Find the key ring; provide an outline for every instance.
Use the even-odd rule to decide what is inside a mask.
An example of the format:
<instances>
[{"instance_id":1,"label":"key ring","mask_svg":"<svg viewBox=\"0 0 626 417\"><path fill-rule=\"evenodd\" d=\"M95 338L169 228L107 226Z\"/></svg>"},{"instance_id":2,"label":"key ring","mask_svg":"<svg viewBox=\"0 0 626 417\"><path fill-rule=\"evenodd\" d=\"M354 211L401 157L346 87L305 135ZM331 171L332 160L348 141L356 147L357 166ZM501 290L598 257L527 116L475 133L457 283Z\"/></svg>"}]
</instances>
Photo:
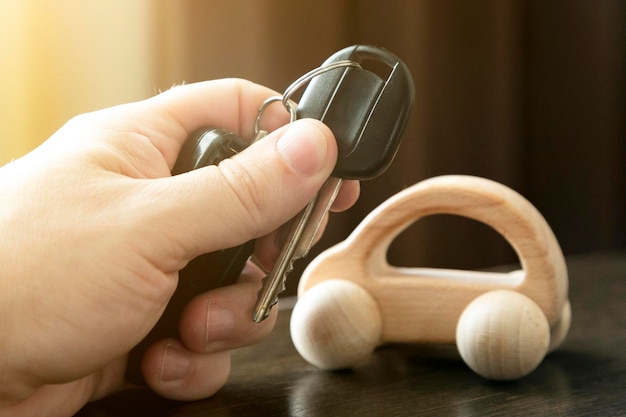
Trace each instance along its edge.
<instances>
[{"instance_id":1,"label":"key ring","mask_svg":"<svg viewBox=\"0 0 626 417\"><path fill-rule=\"evenodd\" d=\"M282 96L282 101L284 106L287 107L291 97L297 90L314 78L325 73L335 69L346 68L350 67L357 68L362 68L360 64L356 62L348 60L341 60L329 64L318 67L308 72L297 79L285 90Z\"/></svg>"},{"instance_id":2,"label":"key ring","mask_svg":"<svg viewBox=\"0 0 626 417\"><path fill-rule=\"evenodd\" d=\"M297 105L294 101L290 99L295 92L314 78L325 73L335 69L346 68L350 67L357 68L362 68L360 64L356 62L348 60L342 60L318 67L308 72L297 79L290 85L285 90L281 96L272 96L265 100L259 108L254 127L255 136L258 138L264 130L260 129L260 122L263 113L268 106L276 102L280 101L290 114L290 122L294 122L297 118Z\"/></svg>"},{"instance_id":3,"label":"key ring","mask_svg":"<svg viewBox=\"0 0 626 417\"><path fill-rule=\"evenodd\" d=\"M282 102L285 108L289 111L290 115L290 123L295 121L297 118L296 108L296 104L291 100L283 101L283 96L276 96L272 96L265 100L259 108L258 111L257 116L254 127L254 132L257 139L261 133L261 132L268 133L260 128L260 121L262 117L263 113L267 107L275 102Z\"/></svg>"}]
</instances>

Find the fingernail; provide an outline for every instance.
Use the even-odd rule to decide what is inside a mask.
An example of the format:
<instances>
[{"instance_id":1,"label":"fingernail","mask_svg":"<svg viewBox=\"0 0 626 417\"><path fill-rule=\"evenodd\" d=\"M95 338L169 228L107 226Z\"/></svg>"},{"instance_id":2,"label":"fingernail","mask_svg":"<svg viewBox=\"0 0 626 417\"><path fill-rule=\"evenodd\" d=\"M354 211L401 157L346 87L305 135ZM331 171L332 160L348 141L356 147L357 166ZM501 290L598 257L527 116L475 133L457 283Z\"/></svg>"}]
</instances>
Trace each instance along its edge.
<instances>
[{"instance_id":1,"label":"fingernail","mask_svg":"<svg viewBox=\"0 0 626 417\"><path fill-rule=\"evenodd\" d=\"M321 170L326 165L327 151L327 145L324 133L314 124L309 121L299 121L290 124L287 129L278 140L276 145L279 152L291 167L295 171L303 176L310 176L315 174Z\"/></svg>"},{"instance_id":2,"label":"fingernail","mask_svg":"<svg viewBox=\"0 0 626 417\"><path fill-rule=\"evenodd\" d=\"M160 382L169 382L182 379L188 375L191 368L191 363L186 353L182 350L173 345L166 345L161 364L160 377Z\"/></svg>"},{"instance_id":3,"label":"fingernail","mask_svg":"<svg viewBox=\"0 0 626 417\"><path fill-rule=\"evenodd\" d=\"M226 339L231 334L234 329L235 322L234 317L231 311L215 304L209 304L207 308L207 319L205 331L205 342L207 345L212 342Z\"/></svg>"}]
</instances>

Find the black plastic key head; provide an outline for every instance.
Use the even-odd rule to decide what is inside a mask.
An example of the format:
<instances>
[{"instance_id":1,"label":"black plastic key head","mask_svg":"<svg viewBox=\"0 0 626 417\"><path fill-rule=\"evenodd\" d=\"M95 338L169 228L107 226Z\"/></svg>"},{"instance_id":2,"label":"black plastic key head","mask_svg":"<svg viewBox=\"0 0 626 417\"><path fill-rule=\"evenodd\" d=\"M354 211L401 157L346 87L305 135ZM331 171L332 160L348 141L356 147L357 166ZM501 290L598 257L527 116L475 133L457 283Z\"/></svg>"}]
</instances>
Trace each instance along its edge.
<instances>
[{"instance_id":1,"label":"black plastic key head","mask_svg":"<svg viewBox=\"0 0 626 417\"><path fill-rule=\"evenodd\" d=\"M172 171L172 175L176 175L209 165L216 165L221 161L230 157L241 151L247 147L248 143L235 134L224 129L220 128L202 128L193 132L185 142L180 151L177 159Z\"/></svg>"},{"instance_id":2,"label":"black plastic key head","mask_svg":"<svg viewBox=\"0 0 626 417\"><path fill-rule=\"evenodd\" d=\"M385 171L392 161L399 147L414 101L414 83L407 66L393 54L385 49L373 46L357 45L340 50L327 59L322 66L336 62L346 60L358 63L360 67L349 66L329 71L313 78L303 93L298 106L298 118L313 118L323 121L333 132L338 143L338 160L332 176L350 179L368 179L373 178ZM381 68L385 69L383 75L377 70ZM374 67L377 71L368 70Z\"/></svg>"}]
</instances>

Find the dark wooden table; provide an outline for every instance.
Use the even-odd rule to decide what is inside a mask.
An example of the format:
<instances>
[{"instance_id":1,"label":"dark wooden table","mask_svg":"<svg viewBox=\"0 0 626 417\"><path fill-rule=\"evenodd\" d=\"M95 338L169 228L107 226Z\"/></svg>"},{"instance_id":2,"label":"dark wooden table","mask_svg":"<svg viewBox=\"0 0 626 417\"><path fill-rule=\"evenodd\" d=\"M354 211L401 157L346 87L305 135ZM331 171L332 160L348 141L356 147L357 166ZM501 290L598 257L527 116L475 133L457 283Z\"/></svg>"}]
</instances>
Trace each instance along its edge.
<instances>
[{"instance_id":1,"label":"dark wooden table","mask_svg":"<svg viewBox=\"0 0 626 417\"><path fill-rule=\"evenodd\" d=\"M308 365L293 348L289 335L289 311L282 311L273 334L260 345L234 351L232 376L226 386L212 398L198 402L182 403L164 400L143 389L125 391L86 406L77 416L400 416L607 416L626 415L626 250L569 257L568 262L573 320L569 336L559 350L549 355L533 373L518 382L500 383L488 382L471 372L457 356L454 347L389 346L379 349L369 362L352 371L325 372Z\"/></svg>"}]
</instances>

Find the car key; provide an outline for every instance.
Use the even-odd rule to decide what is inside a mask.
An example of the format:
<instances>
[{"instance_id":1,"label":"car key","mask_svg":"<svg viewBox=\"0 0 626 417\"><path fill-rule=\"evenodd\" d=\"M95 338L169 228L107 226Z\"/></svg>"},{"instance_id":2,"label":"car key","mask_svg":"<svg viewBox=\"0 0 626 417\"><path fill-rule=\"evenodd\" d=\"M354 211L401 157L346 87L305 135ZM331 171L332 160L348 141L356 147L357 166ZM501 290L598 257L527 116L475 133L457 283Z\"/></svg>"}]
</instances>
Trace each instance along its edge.
<instances>
[{"instance_id":1,"label":"car key","mask_svg":"<svg viewBox=\"0 0 626 417\"><path fill-rule=\"evenodd\" d=\"M278 296L285 288L286 277L293 268L293 262L297 259L306 256L322 223L341 187L342 179L371 179L384 172L391 163L397 151L413 105L414 97L414 85L409 70L403 62L387 50L372 46L356 45L339 51L326 60L317 71L311 73L310 82L303 94L297 109L297 118L313 118L323 121L334 133L338 146L338 159L332 175L313 199L293 222L286 241L271 271L263 281L253 313L253 320L258 323L268 317L271 307L278 302ZM367 68L367 64L372 62L383 65L389 71L382 77ZM283 100L291 98L287 92Z\"/></svg>"},{"instance_id":2,"label":"car key","mask_svg":"<svg viewBox=\"0 0 626 417\"><path fill-rule=\"evenodd\" d=\"M129 381L138 384L144 384L140 369L141 357L148 346L158 340L168 337L178 337L178 321L183 309L190 300L197 295L208 290L230 284L236 281L253 251L254 245L254 239L240 246L201 255L190 261L188 265L179 272L179 281L177 287L159 321L145 338L131 351L128 362L126 376ZM216 165L221 161L234 155L247 147L248 143L233 133L223 129L205 128L193 132L183 146L172 170L172 176L209 165ZM266 133L261 131L257 138Z\"/></svg>"}]
</instances>

